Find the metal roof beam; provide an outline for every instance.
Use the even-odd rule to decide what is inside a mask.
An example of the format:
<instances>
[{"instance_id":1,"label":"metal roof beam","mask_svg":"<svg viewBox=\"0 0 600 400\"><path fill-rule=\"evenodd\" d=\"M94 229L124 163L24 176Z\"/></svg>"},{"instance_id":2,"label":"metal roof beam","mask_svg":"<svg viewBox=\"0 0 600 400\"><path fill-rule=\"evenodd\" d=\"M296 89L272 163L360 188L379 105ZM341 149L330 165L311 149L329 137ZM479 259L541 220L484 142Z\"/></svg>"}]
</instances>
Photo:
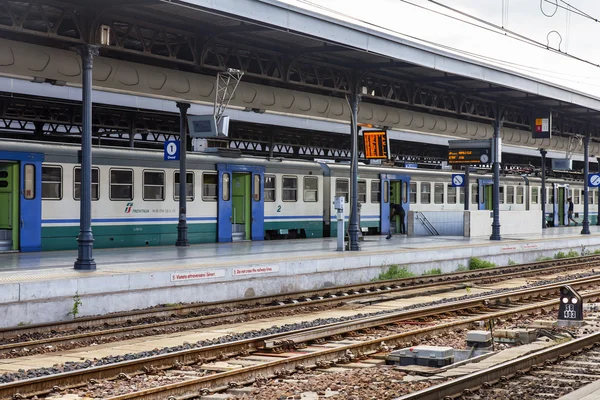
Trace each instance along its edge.
<instances>
[{"instance_id":1,"label":"metal roof beam","mask_svg":"<svg viewBox=\"0 0 600 400\"><path fill-rule=\"evenodd\" d=\"M453 82L466 81L471 80L470 78L466 78L461 76L450 76L446 75L446 76L433 77L415 78L411 79L412 82L421 83L427 83L448 82Z\"/></svg>"},{"instance_id":2,"label":"metal roof beam","mask_svg":"<svg viewBox=\"0 0 600 400\"><path fill-rule=\"evenodd\" d=\"M386 61L388 62L372 63L367 62L363 63L356 63L350 66L351 68L360 70L365 69L391 68L416 68L419 66L401 61Z\"/></svg>"}]
</instances>

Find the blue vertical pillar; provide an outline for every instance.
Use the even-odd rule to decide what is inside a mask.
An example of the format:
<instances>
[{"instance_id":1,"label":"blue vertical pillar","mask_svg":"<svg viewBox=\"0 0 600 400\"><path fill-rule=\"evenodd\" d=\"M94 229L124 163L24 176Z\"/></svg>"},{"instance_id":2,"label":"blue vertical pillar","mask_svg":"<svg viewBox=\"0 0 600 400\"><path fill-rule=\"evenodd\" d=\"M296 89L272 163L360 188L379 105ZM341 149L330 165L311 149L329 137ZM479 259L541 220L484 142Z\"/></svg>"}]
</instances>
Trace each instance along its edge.
<instances>
[{"instance_id":1,"label":"blue vertical pillar","mask_svg":"<svg viewBox=\"0 0 600 400\"><path fill-rule=\"evenodd\" d=\"M582 224L582 229L581 234L590 234L589 223L589 196L588 198L589 190L589 133L585 135L583 140L584 148L584 175L583 179L584 187L584 216Z\"/></svg>"},{"instance_id":2,"label":"blue vertical pillar","mask_svg":"<svg viewBox=\"0 0 600 400\"><path fill-rule=\"evenodd\" d=\"M186 121L187 115L187 111L190 107L190 103L185 103L177 102L177 106L180 111L180 173L179 196L179 219L177 229L177 234L176 247L185 247L189 246L187 220L186 199L187 201L187 173L186 169L187 139Z\"/></svg>"},{"instance_id":3,"label":"blue vertical pillar","mask_svg":"<svg viewBox=\"0 0 600 400\"><path fill-rule=\"evenodd\" d=\"M540 149L541 159L541 200L542 222L542 229L547 229L546 218L546 201L547 203L546 194L546 159L547 151L544 149Z\"/></svg>"},{"instance_id":4,"label":"blue vertical pillar","mask_svg":"<svg viewBox=\"0 0 600 400\"><path fill-rule=\"evenodd\" d=\"M77 238L78 246L78 256L74 264L75 270L96 270L96 264L93 258L93 244L94 240L91 228L91 190L92 184L91 180L92 150L92 77L93 59L98 53L98 46L84 45L77 50L82 60L82 123L81 146L81 172L80 207L80 231Z\"/></svg>"},{"instance_id":5,"label":"blue vertical pillar","mask_svg":"<svg viewBox=\"0 0 600 400\"><path fill-rule=\"evenodd\" d=\"M500 184L499 180L500 150L500 131L502 124L500 113L502 112L498 109L496 119L493 126L494 127L493 146L493 212L492 233L489 240L501 240L499 210L499 188Z\"/></svg>"},{"instance_id":6,"label":"blue vertical pillar","mask_svg":"<svg viewBox=\"0 0 600 400\"><path fill-rule=\"evenodd\" d=\"M350 101L351 111L352 115L351 120L351 194L350 199L351 205L351 209L348 232L349 236L349 251L356 251L360 250L358 242L359 232L360 230L358 220L358 124L357 118L358 110L358 105L361 97L356 93L351 96Z\"/></svg>"},{"instance_id":7,"label":"blue vertical pillar","mask_svg":"<svg viewBox=\"0 0 600 400\"><path fill-rule=\"evenodd\" d=\"M598 209L596 226L600 226L600 188L599 186L597 190L598 192ZM598 157L596 158L598 165L598 173L600 173L600 157Z\"/></svg>"}]
</instances>

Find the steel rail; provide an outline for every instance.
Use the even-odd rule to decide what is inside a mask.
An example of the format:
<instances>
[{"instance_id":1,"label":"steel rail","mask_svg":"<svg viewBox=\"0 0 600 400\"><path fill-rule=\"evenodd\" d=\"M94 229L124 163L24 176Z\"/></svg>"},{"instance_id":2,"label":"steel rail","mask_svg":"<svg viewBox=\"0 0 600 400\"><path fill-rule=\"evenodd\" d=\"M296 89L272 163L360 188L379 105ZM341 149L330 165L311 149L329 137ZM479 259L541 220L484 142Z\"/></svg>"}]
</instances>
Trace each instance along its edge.
<instances>
[{"instance_id":1,"label":"steel rail","mask_svg":"<svg viewBox=\"0 0 600 400\"><path fill-rule=\"evenodd\" d=\"M299 366L315 365L319 361L327 361L335 363L341 359L345 359L348 351L354 354L371 355L379 352L383 342L389 345L401 344L417 340L425 336L443 334L449 329L455 329L469 326L474 322L494 318L498 318L531 312L533 310L551 307L555 308L559 302L558 298L533 305L523 306L514 309L501 311L446 323L430 327L378 338L312 353L306 353L296 356L253 366L167 385L138 391L109 398L105 400L127 400L131 399L154 400L169 398L178 396L189 397L199 396L199 391L218 391L226 389L231 382L252 384L258 377L275 377L281 369L293 369ZM438 400L446 398L444 396L433 396L428 398L418 397L411 397L411 400ZM600 290L581 295L587 299L600 297Z\"/></svg>"},{"instance_id":2,"label":"steel rail","mask_svg":"<svg viewBox=\"0 0 600 400\"><path fill-rule=\"evenodd\" d=\"M76 386L86 382L90 379L103 379L112 378L121 373L133 373L141 371L145 368L166 368L177 363L188 364L217 359L225 354L232 356L261 349L266 341L279 339L290 335L290 333L281 333L258 338L250 339L218 345L186 350L139 359L41 377L12 382L0 385L0 398L11 397L17 393L24 394L42 394L57 386ZM594 284L600 283L600 276L595 276L566 281L559 284L551 284L529 289L522 289L460 302L449 302L438 308L440 314L489 305L489 301L493 299L512 302L518 299L532 300L537 296L545 291L555 291L563 285L569 284L574 288L581 288ZM380 318L379 325L384 325L394 322L400 322L404 319L413 319L425 316L435 315L435 306L423 309L417 309L396 313L396 319L388 318L386 315L374 318ZM348 322L340 322L321 326L317 329L321 330L321 337L328 337L327 329L345 325L344 329L348 329L349 324L361 324L361 319ZM293 333L310 332L315 328L305 328ZM490 318L488 316L479 316L478 320ZM507 313L514 313L513 309Z\"/></svg>"},{"instance_id":3,"label":"steel rail","mask_svg":"<svg viewBox=\"0 0 600 400\"><path fill-rule=\"evenodd\" d=\"M528 372L532 367L546 362L555 360L562 356L568 355L586 348L600 345L600 331L574 340L542 350L538 352L515 359L471 374L400 397L394 400L438 400L442 399L453 398L465 391L480 387L487 383L499 381L501 379L509 378L519 373Z\"/></svg>"},{"instance_id":4,"label":"steel rail","mask_svg":"<svg viewBox=\"0 0 600 400\"><path fill-rule=\"evenodd\" d=\"M299 299L287 304L274 305L223 313L189 317L173 320L111 328L99 331L78 333L34 340L23 340L12 343L0 344L0 354L37 346L69 344L78 341L120 337L151 332L158 327L178 328L193 327L198 324L214 324L221 321L228 322L235 318L259 317L275 312L306 306L324 306L385 293L392 293L409 289L425 289L445 284L457 284L492 279L502 280L556 270L574 269L594 266L600 260L600 256L586 256L581 258L584 262L569 265L574 259L551 260L545 264L533 263L471 271L458 272L447 274L415 277L354 285L349 285L306 292L298 292L277 296L271 296L228 302L218 302L189 306L177 306L159 310L151 317L179 316L184 315L184 309L189 314L200 308L203 310L253 304L263 302L286 301L295 296ZM69 328L74 330L83 327L98 326L125 319L130 322L132 316L137 315L141 319L150 317L149 310L138 310L131 313L122 313L93 318L85 318L61 322L0 329L0 339L9 340L25 335L63 331ZM318 295L323 298L313 298ZM390 301L388 296L384 301Z\"/></svg>"},{"instance_id":5,"label":"steel rail","mask_svg":"<svg viewBox=\"0 0 600 400\"><path fill-rule=\"evenodd\" d=\"M120 327L98 331L79 333L69 335L52 337L35 340L21 341L12 343L0 344L0 354L20 351L24 349L51 345L56 346L64 344L71 344L78 341L110 339L140 335L151 332L158 328L197 328L199 324L209 326L222 322L231 323L240 319L257 318L264 317L277 312L286 312L298 307L313 306L332 306L341 302L347 302L366 297L371 297L380 293L386 293L386 297L378 301L388 301L398 298L413 297L421 293L415 293L405 296L389 297L387 294L410 289L424 289L436 287L436 291L426 293L431 294L450 291L459 288L445 287L440 287L438 282L419 285L393 288L389 287L387 291L380 290L376 291L354 291L354 293L343 295L339 294L331 297L306 301L299 301L289 304L277 305L210 315L192 317L131 326ZM456 285L468 282L477 282L481 280L498 279L503 280L558 269L562 271L566 268L562 265L554 265L546 268L506 273L499 276L490 277L486 275L474 279L470 278L448 281L443 285ZM569 269L591 266L596 261L587 261L583 263L570 265Z\"/></svg>"}]
</instances>

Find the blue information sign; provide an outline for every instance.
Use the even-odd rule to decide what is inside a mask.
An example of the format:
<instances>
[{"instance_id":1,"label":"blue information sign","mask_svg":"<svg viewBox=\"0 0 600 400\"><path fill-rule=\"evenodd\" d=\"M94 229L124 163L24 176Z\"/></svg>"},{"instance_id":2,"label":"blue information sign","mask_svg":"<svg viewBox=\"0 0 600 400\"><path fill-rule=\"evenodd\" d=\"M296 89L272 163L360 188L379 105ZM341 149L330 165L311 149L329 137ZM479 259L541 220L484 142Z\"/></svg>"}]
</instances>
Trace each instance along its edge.
<instances>
[{"instance_id":1,"label":"blue information sign","mask_svg":"<svg viewBox=\"0 0 600 400\"><path fill-rule=\"evenodd\" d=\"M452 174L452 186L455 187L463 187L465 183L465 178L464 174Z\"/></svg>"},{"instance_id":2,"label":"blue information sign","mask_svg":"<svg viewBox=\"0 0 600 400\"><path fill-rule=\"evenodd\" d=\"M180 158L180 143L179 141L169 140L171 141L166 141L164 144L164 161L179 160Z\"/></svg>"},{"instance_id":3,"label":"blue information sign","mask_svg":"<svg viewBox=\"0 0 600 400\"><path fill-rule=\"evenodd\" d=\"M589 176L589 180L588 182L590 187L596 187L600 186L600 174L596 173L594 174L590 174Z\"/></svg>"}]
</instances>

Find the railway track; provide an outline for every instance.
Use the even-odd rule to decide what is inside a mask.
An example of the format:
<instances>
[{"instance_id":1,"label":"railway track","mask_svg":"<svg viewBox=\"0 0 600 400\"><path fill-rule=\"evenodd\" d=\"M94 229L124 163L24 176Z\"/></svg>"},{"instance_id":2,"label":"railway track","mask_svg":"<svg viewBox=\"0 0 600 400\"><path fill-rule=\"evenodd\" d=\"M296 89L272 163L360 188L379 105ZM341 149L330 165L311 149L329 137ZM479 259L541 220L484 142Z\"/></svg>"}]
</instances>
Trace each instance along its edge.
<instances>
[{"instance_id":1,"label":"railway track","mask_svg":"<svg viewBox=\"0 0 600 400\"><path fill-rule=\"evenodd\" d=\"M597 359L600 355L600 331L568 342L528 355L503 363L499 365L416 392L398 398L398 400L428 400L451 399L475 400L516 399L526 400L533 399L556 399L595 381L600 379L600 364Z\"/></svg>"},{"instance_id":2,"label":"railway track","mask_svg":"<svg viewBox=\"0 0 600 400\"><path fill-rule=\"evenodd\" d=\"M195 329L225 323L247 321L306 310L307 307L318 308L334 307L343 303L364 301L371 298L373 302L378 301L377 296L382 296L382 300L390 301L397 292L397 298L416 296L424 293L405 293L409 289L429 290L429 294L437 292L454 290L458 287L440 287L441 284L465 285L472 283L486 283L513 278L547 274L594 267L600 264L600 255L576 258L555 260L510 266L437 275L431 275L353 285L349 285L304 292L289 293L278 296L267 296L228 302L219 302L167 307L116 314L100 317L80 318L75 320L19 327L0 329L0 354L12 353L17 355L25 349L45 348L68 345L72 348L78 343L92 343L102 341L113 341L155 334L162 329L175 330Z\"/></svg>"},{"instance_id":3,"label":"railway track","mask_svg":"<svg viewBox=\"0 0 600 400\"><path fill-rule=\"evenodd\" d=\"M567 283L579 291L592 287L596 289L582 294L585 299L596 301L600 296L600 275L568 281L445 303L325 325L318 327L182 351L60 374L8 383L0 386L0 398L9 398L15 395L41 395L55 390L63 390L87 385L90 380L111 379L129 379L133 376L186 366L192 368L196 377L167 385L114 397L114 400L137 399L164 399L174 396L197 397L199 393L205 393L222 390L232 384L241 385L266 377L277 376L296 369L347 362L352 359L371 356L389 347L400 346L427 335L444 333L450 329L464 328L476 321L507 317L521 313L531 313L544 309L548 310L557 306L558 290ZM428 318L441 322L427 327L389 334L389 326ZM231 370L223 371L211 364L216 361L235 359L242 367ZM382 330L374 339L372 334L365 340L347 341L357 332L371 332L375 330ZM444 316L454 316L450 322L438 321ZM305 347L309 342L322 344ZM327 339L331 340L326 345L321 342Z\"/></svg>"}]
</instances>

